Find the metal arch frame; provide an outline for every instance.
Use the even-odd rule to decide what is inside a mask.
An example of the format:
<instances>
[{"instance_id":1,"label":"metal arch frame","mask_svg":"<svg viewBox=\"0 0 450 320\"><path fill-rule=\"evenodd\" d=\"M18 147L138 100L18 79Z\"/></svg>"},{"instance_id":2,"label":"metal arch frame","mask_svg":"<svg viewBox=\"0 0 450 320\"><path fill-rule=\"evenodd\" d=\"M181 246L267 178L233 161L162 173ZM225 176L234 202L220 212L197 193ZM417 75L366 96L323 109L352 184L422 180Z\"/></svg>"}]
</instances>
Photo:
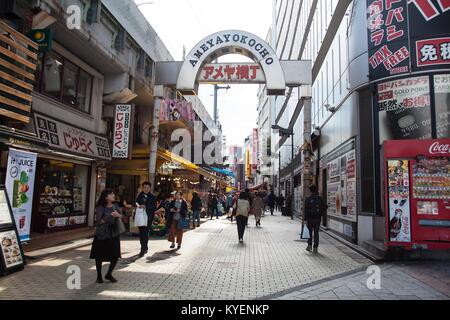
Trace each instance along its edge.
<instances>
[{"instance_id":1,"label":"metal arch frame","mask_svg":"<svg viewBox=\"0 0 450 320\"><path fill-rule=\"evenodd\" d=\"M260 64L266 79L267 95L283 95L286 89L286 81L281 63L272 47L265 41L253 34L245 31L237 30L226 30L212 34L198 42L185 58L178 76L176 87L177 90L184 94L195 94L198 87L197 78L204 65L211 62L221 56L233 53L245 55L255 62ZM254 40L253 45L249 45L250 40ZM222 41L227 38L229 41ZM261 50L256 49L257 45ZM264 51L264 56L260 53ZM219 38L222 42L218 43Z\"/></svg>"}]
</instances>

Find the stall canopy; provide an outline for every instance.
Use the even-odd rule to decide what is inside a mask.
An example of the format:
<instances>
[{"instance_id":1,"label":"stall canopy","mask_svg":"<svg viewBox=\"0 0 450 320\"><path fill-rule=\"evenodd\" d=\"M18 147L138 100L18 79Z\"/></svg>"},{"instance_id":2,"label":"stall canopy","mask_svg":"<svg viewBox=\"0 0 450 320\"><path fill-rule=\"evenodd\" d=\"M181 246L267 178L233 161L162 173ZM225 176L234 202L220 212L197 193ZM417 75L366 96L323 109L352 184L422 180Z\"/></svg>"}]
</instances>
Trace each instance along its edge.
<instances>
[{"instance_id":1,"label":"stall canopy","mask_svg":"<svg viewBox=\"0 0 450 320\"><path fill-rule=\"evenodd\" d=\"M148 175L149 161L148 159L150 151L148 146L133 148L132 156L132 160L113 160L108 167L108 172L112 174L135 175ZM160 167L163 163L168 162L176 163L183 167L183 168L201 175L207 178L217 180L221 180L221 178L213 173L163 148L158 148L157 155L157 167Z\"/></svg>"}]
</instances>

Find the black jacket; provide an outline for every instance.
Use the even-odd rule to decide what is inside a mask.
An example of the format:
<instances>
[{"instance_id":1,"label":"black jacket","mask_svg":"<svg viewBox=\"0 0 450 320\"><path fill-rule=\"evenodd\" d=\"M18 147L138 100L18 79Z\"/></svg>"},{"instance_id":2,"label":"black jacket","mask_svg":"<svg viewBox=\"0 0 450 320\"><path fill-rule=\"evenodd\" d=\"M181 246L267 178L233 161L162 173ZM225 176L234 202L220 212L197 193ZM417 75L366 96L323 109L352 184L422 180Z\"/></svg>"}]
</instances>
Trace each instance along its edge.
<instances>
[{"instance_id":1,"label":"black jacket","mask_svg":"<svg viewBox=\"0 0 450 320\"><path fill-rule=\"evenodd\" d=\"M328 206L327 205L323 199L318 193L314 194L311 194L311 196L307 197L305 203L305 219L308 220L321 220L321 219L325 214L325 212ZM310 205L309 205L311 200L314 200L312 199L316 199L320 202L321 206L321 216L317 217L318 216L312 216L311 213L312 209Z\"/></svg>"},{"instance_id":2,"label":"black jacket","mask_svg":"<svg viewBox=\"0 0 450 320\"><path fill-rule=\"evenodd\" d=\"M138 196L136 200L136 203L140 205L145 205L147 214L148 216L149 226L153 220L154 216L154 212L156 211L157 207L157 200L156 196L150 193L148 194L143 193L145 192L141 192Z\"/></svg>"},{"instance_id":3,"label":"black jacket","mask_svg":"<svg viewBox=\"0 0 450 320\"><path fill-rule=\"evenodd\" d=\"M173 200L170 204L169 207L169 211L167 217L167 225L169 226L171 225L173 221L173 217L174 213L170 211L172 210L170 209L176 208L175 205L175 201L177 200ZM188 209L187 204L185 200L182 200L182 202L180 210L180 214L182 218L186 218Z\"/></svg>"},{"instance_id":4,"label":"black jacket","mask_svg":"<svg viewBox=\"0 0 450 320\"><path fill-rule=\"evenodd\" d=\"M200 211L202 207L202 202L200 198L201 197L193 197L191 204L192 211Z\"/></svg>"}]
</instances>

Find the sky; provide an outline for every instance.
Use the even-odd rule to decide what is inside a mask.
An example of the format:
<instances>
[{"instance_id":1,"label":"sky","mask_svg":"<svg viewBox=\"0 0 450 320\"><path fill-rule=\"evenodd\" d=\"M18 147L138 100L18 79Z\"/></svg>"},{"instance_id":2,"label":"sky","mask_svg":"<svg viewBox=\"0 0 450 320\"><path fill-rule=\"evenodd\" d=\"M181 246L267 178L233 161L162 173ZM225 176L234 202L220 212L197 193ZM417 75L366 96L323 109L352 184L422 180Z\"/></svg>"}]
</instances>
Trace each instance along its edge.
<instances>
[{"instance_id":1,"label":"sky","mask_svg":"<svg viewBox=\"0 0 450 320\"><path fill-rule=\"evenodd\" d=\"M267 36L272 20L272 0L139 0L134 0L136 4L151 3L138 6L144 15L163 41L175 60L181 61L183 56L183 45L186 49L186 54L201 40L208 35L221 30L232 29L243 30L255 34L263 39ZM242 145L245 138L251 133L251 129L256 127L257 113L256 109L258 101L257 96L258 85L230 85L231 89L227 90L219 90L218 104L219 114L219 120L222 125L223 135L226 136L227 145ZM213 118L213 85L201 85L198 94L209 113ZM239 62L248 61L248 58L234 55L221 57L218 62Z\"/></svg>"}]
</instances>

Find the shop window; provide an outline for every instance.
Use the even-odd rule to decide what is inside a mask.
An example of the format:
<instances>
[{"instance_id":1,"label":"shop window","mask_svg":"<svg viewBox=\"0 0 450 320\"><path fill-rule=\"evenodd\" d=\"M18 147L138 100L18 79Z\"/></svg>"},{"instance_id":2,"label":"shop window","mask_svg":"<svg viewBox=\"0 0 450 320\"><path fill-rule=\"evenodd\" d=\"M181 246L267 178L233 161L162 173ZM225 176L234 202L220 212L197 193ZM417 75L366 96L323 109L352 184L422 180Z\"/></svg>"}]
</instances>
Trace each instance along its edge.
<instances>
[{"instance_id":1,"label":"shop window","mask_svg":"<svg viewBox=\"0 0 450 320\"><path fill-rule=\"evenodd\" d=\"M50 160L43 160L40 181L39 213L45 221L45 226L49 229L65 227L74 227L78 225L85 225L87 222L88 184L89 170L88 166L80 165L66 162Z\"/></svg>"},{"instance_id":2,"label":"shop window","mask_svg":"<svg viewBox=\"0 0 450 320\"><path fill-rule=\"evenodd\" d=\"M48 54L50 55L45 55L44 60L43 83L43 93L51 96L59 100L61 92L61 81L63 66L62 58L55 54Z\"/></svg>"},{"instance_id":3,"label":"shop window","mask_svg":"<svg viewBox=\"0 0 450 320\"><path fill-rule=\"evenodd\" d=\"M450 135L450 78L450 74L443 74L441 75L435 75L434 78L435 105L436 119L436 128L437 138L448 138Z\"/></svg>"},{"instance_id":4,"label":"shop window","mask_svg":"<svg viewBox=\"0 0 450 320\"><path fill-rule=\"evenodd\" d=\"M45 94L73 108L86 113L90 112L93 81L93 77L89 74L71 62L52 52L52 53L41 54L37 63L38 67L36 73L35 91Z\"/></svg>"},{"instance_id":5,"label":"shop window","mask_svg":"<svg viewBox=\"0 0 450 320\"><path fill-rule=\"evenodd\" d=\"M378 100L377 107L379 114L379 119L380 145L385 140L408 139L428 139L432 137L431 132L431 111L429 76L421 76L419 77L407 78L381 83L378 86Z\"/></svg>"},{"instance_id":6,"label":"shop window","mask_svg":"<svg viewBox=\"0 0 450 320\"><path fill-rule=\"evenodd\" d=\"M79 76L79 80L77 94L77 103L76 105L79 110L88 113L90 109L91 100L92 82L92 77L88 74L82 70L80 70Z\"/></svg>"},{"instance_id":7,"label":"shop window","mask_svg":"<svg viewBox=\"0 0 450 320\"><path fill-rule=\"evenodd\" d=\"M66 104L72 106L70 107L75 107L76 103L75 98L76 100L76 92L78 67L67 61L64 63L63 82L63 92L62 101Z\"/></svg>"}]
</instances>

